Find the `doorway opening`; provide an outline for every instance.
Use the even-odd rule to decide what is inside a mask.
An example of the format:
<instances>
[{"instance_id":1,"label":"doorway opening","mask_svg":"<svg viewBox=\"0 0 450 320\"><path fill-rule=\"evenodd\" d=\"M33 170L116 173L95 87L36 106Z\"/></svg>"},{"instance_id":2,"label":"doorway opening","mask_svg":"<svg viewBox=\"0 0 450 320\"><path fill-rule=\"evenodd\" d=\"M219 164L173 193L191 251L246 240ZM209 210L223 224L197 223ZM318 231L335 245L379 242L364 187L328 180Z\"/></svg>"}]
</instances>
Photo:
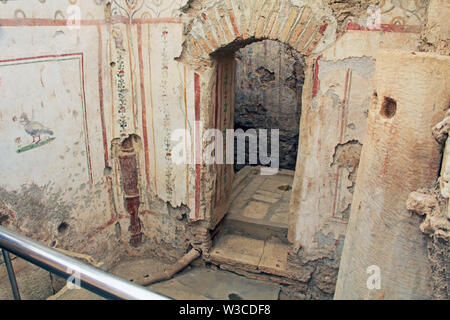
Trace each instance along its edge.
<instances>
[{"instance_id":1,"label":"doorway opening","mask_svg":"<svg viewBox=\"0 0 450 320\"><path fill-rule=\"evenodd\" d=\"M290 202L299 142L299 133L302 104L302 91L305 77L304 72L305 63L303 56L288 46L278 41L264 40L247 45L235 52L232 67L234 73L231 77L229 57L218 57L218 107L224 106L227 113L223 118L230 122L220 128L235 128L233 179L230 194L228 211L223 221L223 228L216 239L211 258L217 261L228 261L235 258L255 262L251 266L275 274L283 274L286 268L286 256L289 247L287 237L289 227L288 222ZM273 130L278 130L278 172L273 175L261 175L261 167L273 165L260 160L266 156L270 157L276 146L272 146ZM236 131L240 129L245 133L245 161L239 160L239 135ZM260 150L260 139L262 134L266 135L268 144L266 150ZM218 173L218 190L222 184L226 185L227 174ZM230 92L235 96L228 105L226 99ZM229 77L233 80L233 87L227 88ZM226 110L231 102L233 110Z\"/></svg>"},{"instance_id":2,"label":"doorway opening","mask_svg":"<svg viewBox=\"0 0 450 320\"><path fill-rule=\"evenodd\" d=\"M302 90L304 82L304 61L302 56L290 47L278 41L264 40L246 46L235 53L235 81L234 130L252 131L257 132L261 129L267 129L269 136L267 140L269 144L268 151L270 151L270 130L279 130L279 169L295 170L298 148L299 128L302 100ZM249 156L249 145L245 149L246 156L244 164L238 162L237 142L235 144L235 172L239 172L244 167L250 165L265 165L260 162L259 151L258 149L257 163L251 163Z\"/></svg>"}]
</instances>

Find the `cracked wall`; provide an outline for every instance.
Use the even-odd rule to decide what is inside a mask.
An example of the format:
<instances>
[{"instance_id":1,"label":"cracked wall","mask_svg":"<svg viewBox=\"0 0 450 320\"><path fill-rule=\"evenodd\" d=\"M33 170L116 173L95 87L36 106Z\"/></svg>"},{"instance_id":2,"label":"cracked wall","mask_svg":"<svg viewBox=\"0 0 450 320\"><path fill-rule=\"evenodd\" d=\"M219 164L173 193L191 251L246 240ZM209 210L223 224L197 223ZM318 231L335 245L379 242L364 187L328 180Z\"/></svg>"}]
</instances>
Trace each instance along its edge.
<instances>
[{"instance_id":1,"label":"cracked wall","mask_svg":"<svg viewBox=\"0 0 450 320\"><path fill-rule=\"evenodd\" d=\"M396 51L391 50L378 52L375 79L374 98L370 107L366 136L362 150L360 164L350 218L340 265L335 297L337 299L430 299L432 295L432 267L427 257L427 239L419 229L420 218L407 211L406 202L410 193L418 188L424 188L436 182L441 165L441 148L431 134L431 127L443 117L449 103L449 87L446 81L450 71L448 57L427 53ZM381 287L373 289L367 285L367 269L373 265L379 269L382 283Z\"/></svg>"},{"instance_id":2,"label":"cracked wall","mask_svg":"<svg viewBox=\"0 0 450 320\"><path fill-rule=\"evenodd\" d=\"M0 55L0 94L3 102L0 114L2 169L0 173L0 221L45 243L90 254L111 264L122 255L154 254L174 260L192 245L209 248L209 229L214 228L223 216L212 204L218 187L216 169L205 165L178 165L174 160L175 142L170 140L172 130L181 128L193 138L204 128L212 127L217 62L208 55L219 49L227 53L253 41L268 38L286 43L306 56L300 135L300 151L291 206L290 240L302 248L291 257L300 267L311 262L318 295L330 297L333 280L327 268L337 268L347 223L346 219L356 170L357 151L345 151L345 145L357 140L363 146L368 105L372 96L375 51L381 48L415 51L422 36L421 50L445 50L446 32L434 22L444 20L441 11L443 1L433 0L427 18L421 1L384 1L381 29L369 30L363 26L368 17L364 7L373 1L342 7L339 2L265 1L263 6L251 0L213 1L94 1L81 2L81 28L67 29L67 3L60 1L32 2L23 0L1 2L0 45L6 48ZM143 234L142 245L135 249L129 245L131 220L122 189L120 165L112 155L111 142L126 140L131 135L140 136L142 146L138 151L139 217ZM188 152L193 159L205 146L201 142L185 139ZM29 135L33 128L30 122L37 122L43 126L42 137ZM203 127L195 127L195 120L202 120ZM421 25L426 22L422 35Z\"/></svg>"},{"instance_id":3,"label":"cracked wall","mask_svg":"<svg viewBox=\"0 0 450 320\"><path fill-rule=\"evenodd\" d=\"M194 207L195 189L195 171L183 165L179 167L171 161L170 130L181 127L190 132L194 118L194 73L187 67L173 60L181 51L183 23L178 18L183 1L174 1L169 5L154 4L140 2L138 7L130 6L124 1L115 1L110 7L101 1L84 1L80 3L81 15L80 26L68 27L67 3L60 1L35 2L23 1L3 1L0 16L0 46L7 49L0 54L0 93L2 104L0 111L0 131L4 138L0 144L2 163L0 174L0 217L1 223L45 244L91 255L109 265L126 256L157 255L171 262L181 256L190 246L207 244L209 235L199 223L194 223L189 216ZM122 142L135 135L140 137L136 161L116 158L111 143L117 141ZM139 196L132 199L123 184L124 177L137 177ZM126 18L136 10L151 11L150 15L140 15L143 20L131 21ZM150 47L150 39L161 44L159 48ZM143 243L138 249L130 245L130 239L136 239L131 244ZM183 212L182 218L175 212Z\"/></svg>"},{"instance_id":4,"label":"cracked wall","mask_svg":"<svg viewBox=\"0 0 450 320\"><path fill-rule=\"evenodd\" d=\"M315 280L312 287L324 296L332 297L332 294L319 288L318 284L324 282L334 287L337 278L329 277L330 272L322 272L319 266L325 265L336 274L339 266L353 200L353 195L356 184L360 152L365 140L366 125L369 107L372 100L373 82L376 62L375 55L380 48L400 48L404 50L416 50L419 32L382 32L358 30L348 30L338 38L330 49L323 51L320 55L307 58L306 79L313 79L304 83L303 106L300 131L300 151L298 158L291 202L289 239L301 248L298 252L289 256L290 263L299 266L310 266L318 271L314 273Z\"/></svg>"}]
</instances>

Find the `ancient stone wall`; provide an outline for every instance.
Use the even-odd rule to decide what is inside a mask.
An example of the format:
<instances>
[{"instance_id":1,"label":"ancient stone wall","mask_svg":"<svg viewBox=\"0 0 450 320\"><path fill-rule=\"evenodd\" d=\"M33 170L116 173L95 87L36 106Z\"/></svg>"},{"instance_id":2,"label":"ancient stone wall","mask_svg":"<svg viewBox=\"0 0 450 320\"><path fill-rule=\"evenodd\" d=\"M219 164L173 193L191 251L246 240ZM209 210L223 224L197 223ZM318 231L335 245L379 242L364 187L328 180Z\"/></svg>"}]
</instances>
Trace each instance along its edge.
<instances>
[{"instance_id":1,"label":"ancient stone wall","mask_svg":"<svg viewBox=\"0 0 450 320\"><path fill-rule=\"evenodd\" d=\"M178 16L186 1L165 3L114 1L46 1L2 1L0 15L0 96L1 167L0 172L0 223L47 245L93 256L107 266L124 256L153 254L172 261L181 256L192 245L208 244L208 234L196 222L189 226L195 195L195 168L175 164L172 160L171 129L182 128L187 131L194 125L194 72L174 60L181 50L183 25ZM132 146L124 145L131 137L135 140ZM136 20L129 20L139 10ZM150 42L161 44L150 48Z\"/></svg>"},{"instance_id":2,"label":"ancient stone wall","mask_svg":"<svg viewBox=\"0 0 450 320\"><path fill-rule=\"evenodd\" d=\"M278 42L267 40L251 44L239 50L236 54L237 61L236 65L235 108L235 129L275 129L279 129L279 153L280 157L279 164L280 168L294 170L297 157L299 127L301 111L301 101L304 78L304 70L305 65L302 57L289 47ZM240 170L244 165L237 164L237 152L235 152L235 168ZM234 148L237 149L237 143Z\"/></svg>"},{"instance_id":3,"label":"ancient stone wall","mask_svg":"<svg viewBox=\"0 0 450 320\"><path fill-rule=\"evenodd\" d=\"M427 50L431 47L445 54L447 31L437 27L445 18L440 9L446 7L445 1L433 0L426 16L427 1L382 1L380 24L369 23L373 17L366 7L373 1L360 2L352 9L338 1L257 0L79 1L78 8L71 7L74 1L49 0L43 1L4 1L0 5L0 64L0 131L2 138L0 145L0 222L44 243L91 255L110 264L122 256L153 254L174 259L180 256L191 246L201 246L206 253L210 244L210 229L214 229L226 213L232 175L226 167L177 161L179 146L184 145L186 158L199 159L208 144L200 139L204 130L215 127L216 114L231 119L225 104L233 104L234 86L225 80L231 77L232 63L224 57L252 42L269 39L288 45L305 58L299 148L291 209L289 239L295 244L290 260L299 267L308 265L308 276L321 296L331 297L341 253L359 165L359 154L364 142L367 112L372 94L376 51L380 49ZM175 129L186 133L181 139L172 139ZM122 144L130 137L136 137L132 148ZM230 124L225 121L218 128L227 128Z\"/></svg>"},{"instance_id":4,"label":"ancient stone wall","mask_svg":"<svg viewBox=\"0 0 450 320\"><path fill-rule=\"evenodd\" d=\"M427 257L426 237L419 231L419 217L409 213L405 204L409 194L417 188L424 188L434 183L438 177L441 164L441 148L430 133L434 123L442 119L448 106L450 89L446 80L450 75L449 57L426 53L408 53L401 51L384 51L377 54L376 81L370 110L366 136L361 155L360 171L357 178L351 213L346 235L335 296L338 299L429 299L432 295L431 267ZM378 287L372 287L367 275L372 269L376 270L376 277L382 284Z\"/></svg>"}]
</instances>

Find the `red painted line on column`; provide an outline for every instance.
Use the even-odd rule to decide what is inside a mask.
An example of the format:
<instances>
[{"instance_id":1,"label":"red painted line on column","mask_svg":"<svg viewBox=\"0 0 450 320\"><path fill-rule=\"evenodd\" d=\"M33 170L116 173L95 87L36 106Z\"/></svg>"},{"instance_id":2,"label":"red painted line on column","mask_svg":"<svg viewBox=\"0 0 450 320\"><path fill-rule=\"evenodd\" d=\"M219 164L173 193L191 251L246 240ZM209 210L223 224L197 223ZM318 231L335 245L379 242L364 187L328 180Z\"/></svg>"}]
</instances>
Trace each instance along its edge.
<instances>
[{"instance_id":1,"label":"red painted line on column","mask_svg":"<svg viewBox=\"0 0 450 320\"><path fill-rule=\"evenodd\" d=\"M351 69L347 69L344 91L344 95L342 103L342 107L341 120L340 130L339 143L342 144L343 142L343 138L345 121L346 111L346 107L348 99L348 94L350 81ZM339 180L340 180L339 166L337 166L336 173L335 183L334 194L334 202L333 206L332 217L335 217L336 212L337 208L337 201Z\"/></svg>"},{"instance_id":2,"label":"red painted line on column","mask_svg":"<svg viewBox=\"0 0 450 320\"><path fill-rule=\"evenodd\" d=\"M106 130L104 110L104 102L103 81L103 77L102 73L103 67L103 48L101 28L100 26L97 26L98 36L98 75L99 97L99 102L101 121L103 141L104 154L104 158L105 166L109 167L108 143L107 139Z\"/></svg>"},{"instance_id":3,"label":"red painted line on column","mask_svg":"<svg viewBox=\"0 0 450 320\"><path fill-rule=\"evenodd\" d=\"M200 203L201 173L201 153L200 122L200 101L201 97L200 86L200 77L196 72L194 75L195 105L195 151L196 171L196 175L195 188L196 186L195 195L195 219L197 220L199 219Z\"/></svg>"},{"instance_id":4,"label":"red painted line on column","mask_svg":"<svg viewBox=\"0 0 450 320\"><path fill-rule=\"evenodd\" d=\"M313 93L312 97L315 98L317 95L318 91L320 88L320 81L318 77L319 71L319 61L321 57L321 55L319 55L316 60L314 70L314 80L313 89Z\"/></svg>"},{"instance_id":5,"label":"red painted line on column","mask_svg":"<svg viewBox=\"0 0 450 320\"><path fill-rule=\"evenodd\" d=\"M188 126L188 112L187 91L187 68L188 67L184 66L183 82L184 94L185 120L185 148L186 156L187 158L187 153L189 149L189 144L188 133L189 135ZM190 160L189 160L187 161L186 162L186 194L187 206L190 207L190 185L189 181L190 177Z\"/></svg>"},{"instance_id":6,"label":"red painted line on column","mask_svg":"<svg viewBox=\"0 0 450 320\"><path fill-rule=\"evenodd\" d=\"M346 111L346 107L348 100L348 95L350 79L351 69L347 69L344 91L344 97L342 103L341 123L340 130L339 143L343 143L343 138L345 121Z\"/></svg>"},{"instance_id":7,"label":"red painted line on column","mask_svg":"<svg viewBox=\"0 0 450 320\"><path fill-rule=\"evenodd\" d=\"M62 19L50 19L28 18L21 18L19 19L0 19L0 26L16 27L27 26L32 26L30 27L39 26L68 26L68 20ZM105 20L80 20L79 22L81 26L92 26L105 24Z\"/></svg>"},{"instance_id":8,"label":"red painted line on column","mask_svg":"<svg viewBox=\"0 0 450 320\"><path fill-rule=\"evenodd\" d=\"M134 79L133 57L131 47L131 41L132 34L130 25L127 25L125 29L126 29L127 41L128 47L129 65L131 85L131 92L132 108L132 112L133 124L135 131L137 128L136 111L135 90L134 83L133 79Z\"/></svg>"},{"instance_id":9,"label":"red painted line on column","mask_svg":"<svg viewBox=\"0 0 450 320\"><path fill-rule=\"evenodd\" d=\"M91 155L89 137L88 127L87 116L86 92L85 89L85 80L84 59L84 55L82 52L81 56L82 72L82 87L83 93L84 113L85 121L86 133L86 137L88 153L88 161L90 176L90 180L92 186L93 184L93 177L92 170Z\"/></svg>"},{"instance_id":10,"label":"red painted line on column","mask_svg":"<svg viewBox=\"0 0 450 320\"><path fill-rule=\"evenodd\" d=\"M150 185L149 162L148 136L147 127L146 102L145 88L144 75L144 69L142 47L142 28L140 24L137 25L138 41L138 51L139 61L140 83L141 96L142 112L142 120L143 134L144 146L145 166L146 180L148 185Z\"/></svg>"},{"instance_id":11,"label":"red painted line on column","mask_svg":"<svg viewBox=\"0 0 450 320\"><path fill-rule=\"evenodd\" d=\"M219 102L219 84L220 76L219 78L220 68L220 62L217 66L216 74L216 78L215 99L215 113L214 128L219 130L218 126L218 122ZM216 182L216 186L214 194L214 207L217 207L217 200L218 196L217 181ZM217 166L217 162L216 160L214 164L216 175L216 180L218 177ZM217 150L217 142L215 139L215 150Z\"/></svg>"}]
</instances>

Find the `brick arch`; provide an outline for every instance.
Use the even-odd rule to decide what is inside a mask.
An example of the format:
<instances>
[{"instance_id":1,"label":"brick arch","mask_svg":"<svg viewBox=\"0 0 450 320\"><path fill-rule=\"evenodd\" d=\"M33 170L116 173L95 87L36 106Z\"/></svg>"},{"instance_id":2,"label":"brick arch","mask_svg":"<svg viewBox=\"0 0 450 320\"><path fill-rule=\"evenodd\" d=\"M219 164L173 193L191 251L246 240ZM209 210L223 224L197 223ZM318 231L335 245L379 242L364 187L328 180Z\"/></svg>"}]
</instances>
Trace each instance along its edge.
<instances>
[{"instance_id":1,"label":"brick arch","mask_svg":"<svg viewBox=\"0 0 450 320\"><path fill-rule=\"evenodd\" d=\"M298 7L289 0L222 0L203 10L194 18L189 32L186 37L185 48L190 57L196 59L208 59L210 55L224 51L234 51L252 42L266 39L279 41L291 47L303 55L311 55L324 37L327 30L330 26L332 19L318 10L307 6Z\"/></svg>"},{"instance_id":2,"label":"brick arch","mask_svg":"<svg viewBox=\"0 0 450 320\"><path fill-rule=\"evenodd\" d=\"M185 39L180 60L195 72L194 86L195 98L195 117L201 127L195 129L196 139L200 139L201 131L213 128L222 131L232 126L234 117L229 106L234 105L234 52L250 43L262 40L274 40L287 45L305 56L313 56L333 42L336 36L336 21L329 8L319 8L316 2L308 2L308 5L298 6L293 4L304 0L211 0L202 2L203 6L195 15L191 23L186 28ZM197 166L196 171L196 194L195 217L199 220L206 220L209 229L214 229L225 215L228 209L234 172L224 164L212 166ZM312 89L313 75L307 73L305 83ZM293 223L290 229L296 227Z\"/></svg>"}]
</instances>

